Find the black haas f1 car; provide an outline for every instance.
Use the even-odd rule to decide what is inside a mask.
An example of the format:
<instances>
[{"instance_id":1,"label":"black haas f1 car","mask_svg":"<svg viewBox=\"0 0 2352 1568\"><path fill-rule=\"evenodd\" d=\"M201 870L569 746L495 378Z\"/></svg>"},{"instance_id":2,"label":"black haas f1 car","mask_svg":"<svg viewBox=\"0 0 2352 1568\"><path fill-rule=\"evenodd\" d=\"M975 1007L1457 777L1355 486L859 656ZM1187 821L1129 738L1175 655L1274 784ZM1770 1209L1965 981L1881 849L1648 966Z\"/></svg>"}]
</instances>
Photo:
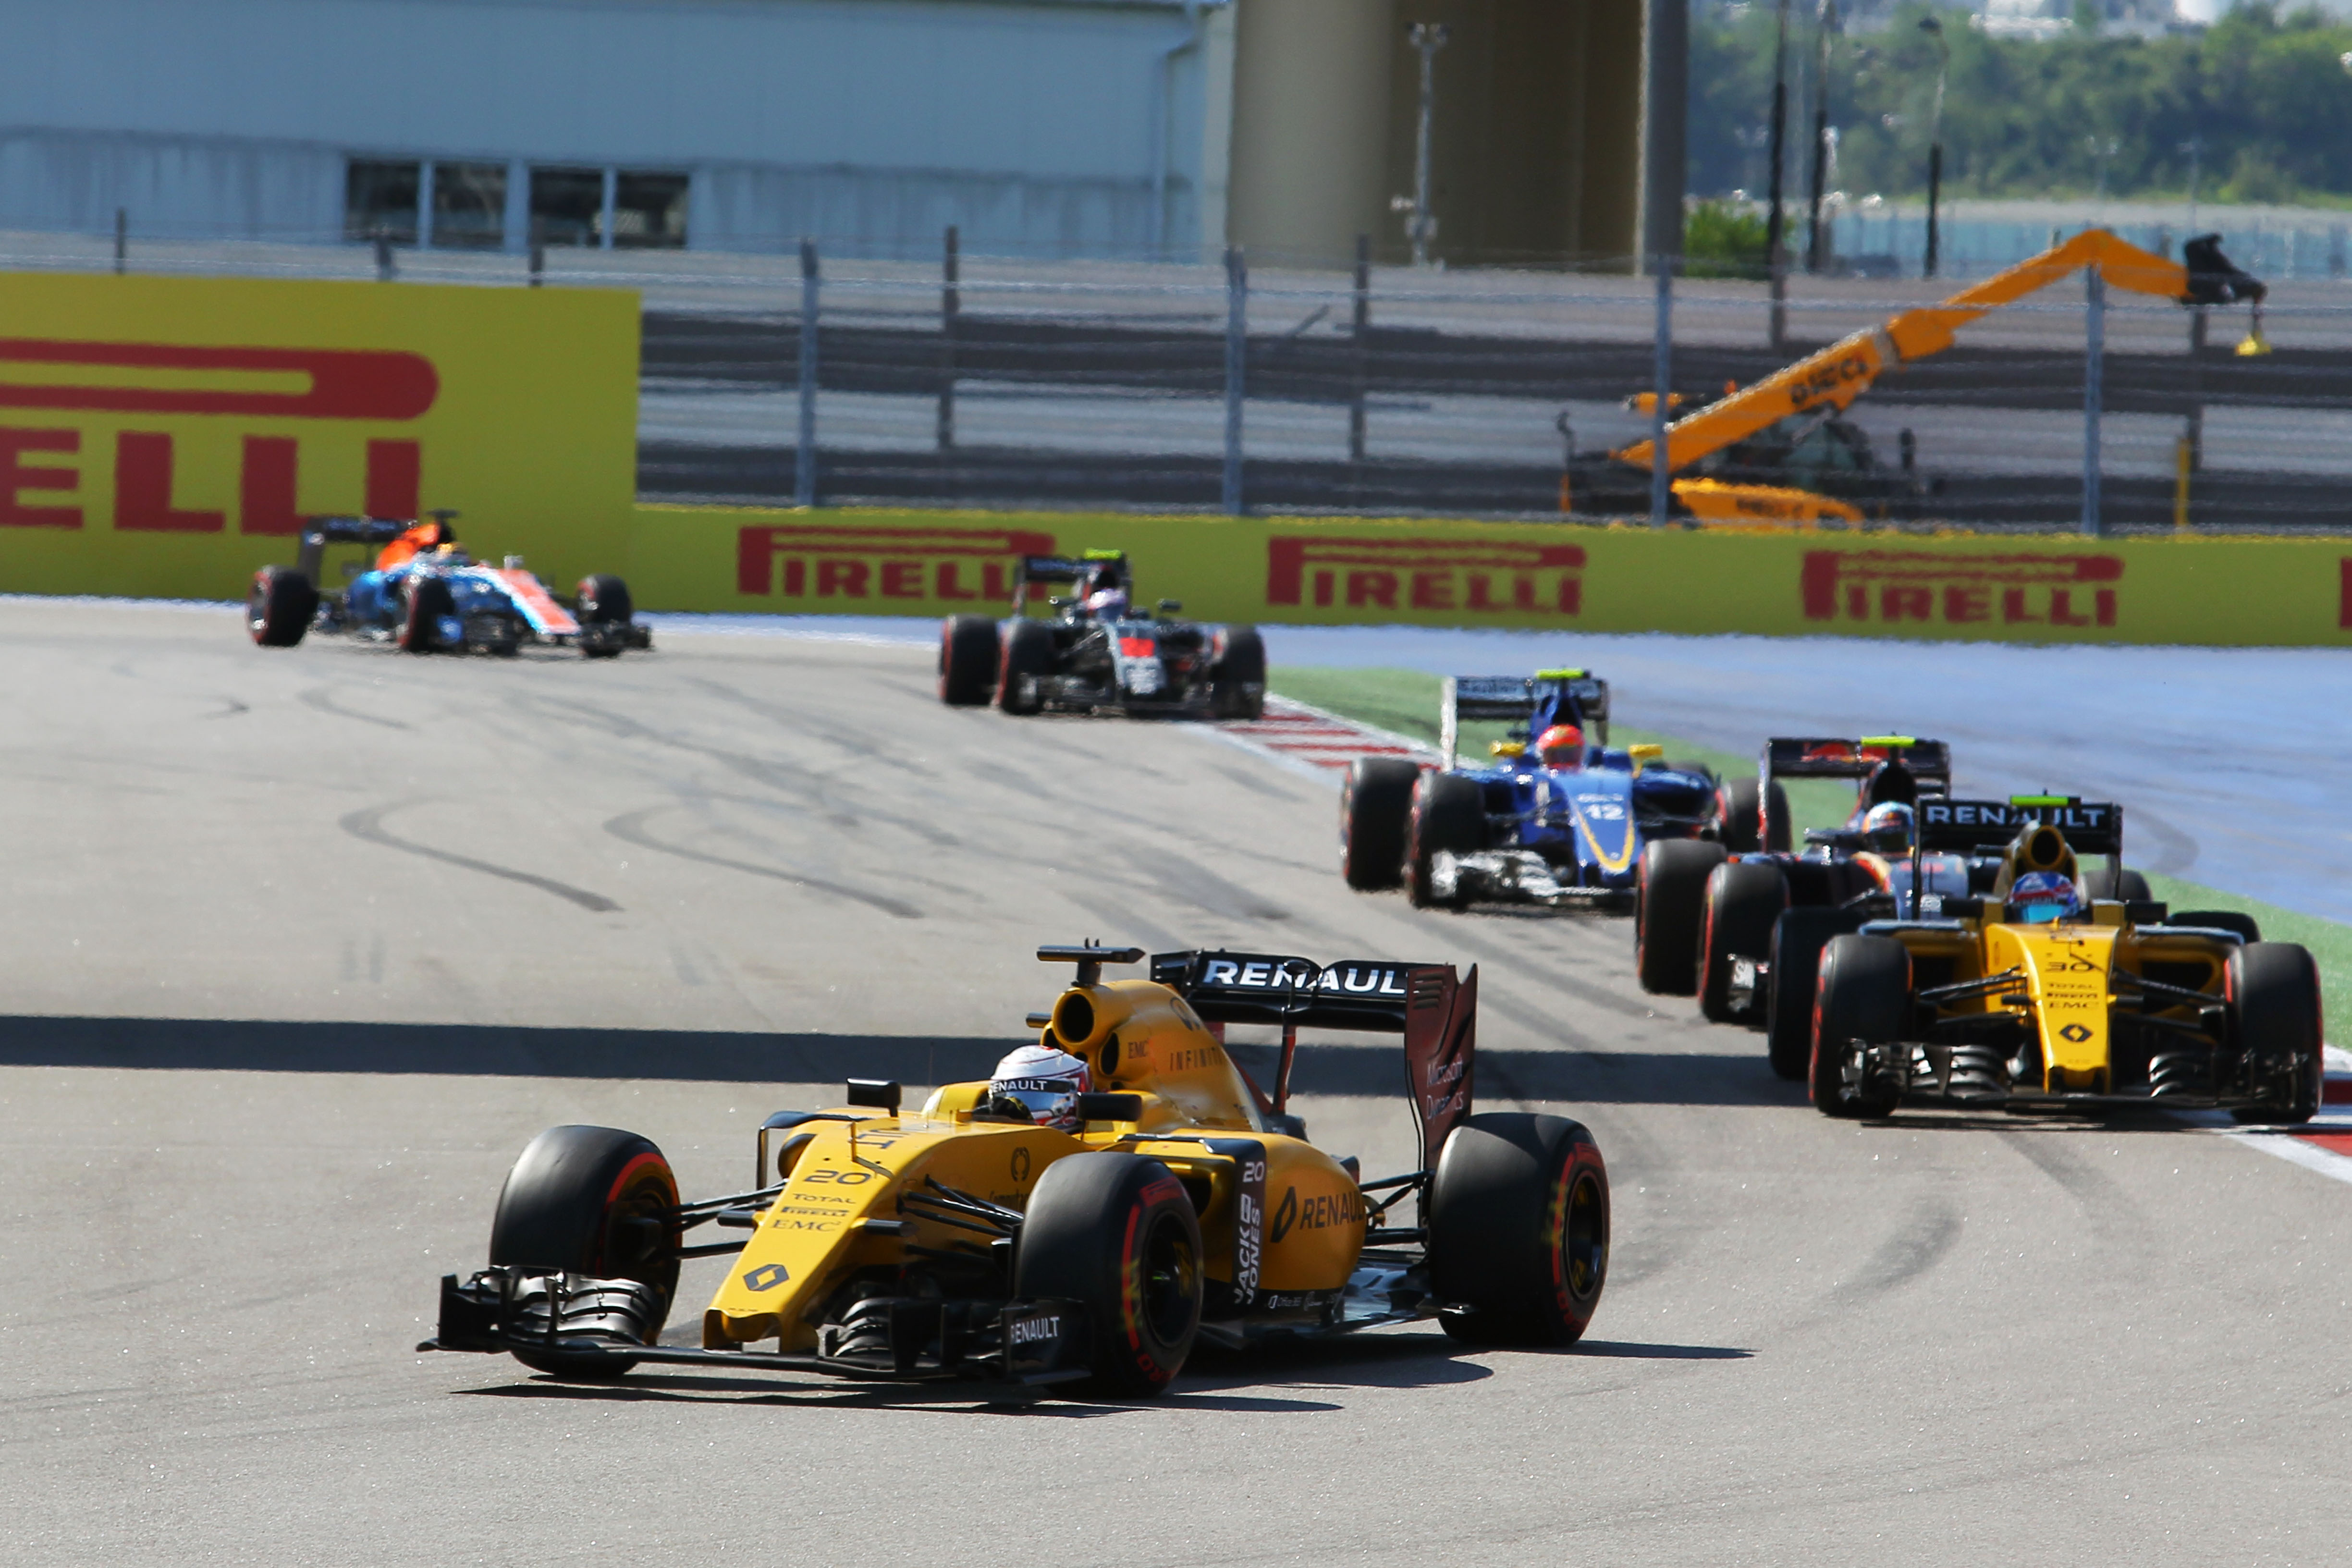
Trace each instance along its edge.
<instances>
[{"instance_id":1,"label":"black haas f1 car","mask_svg":"<svg viewBox=\"0 0 2352 1568\"><path fill-rule=\"evenodd\" d=\"M1075 982L1033 1024L1045 1057L1077 1057L1085 1079L997 1080L945 1085L918 1111L900 1111L898 1083L851 1079L845 1108L771 1114L758 1129L754 1187L736 1194L682 1203L663 1153L643 1136L600 1127L551 1128L523 1151L499 1197L487 1270L442 1280L438 1333L420 1349L503 1353L561 1379L608 1380L641 1363L980 1384L1001 1394L1055 1386L1120 1399L1163 1390L1201 1340L1227 1347L1434 1317L1454 1337L1490 1345L1566 1345L1583 1334L1605 1282L1611 1220L1607 1171L1587 1130L1558 1116L1471 1110L1477 979L1444 966L1186 951L1153 956L1148 979L1103 980L1102 966L1141 962L1140 949L1040 948L1041 961L1076 963ZM1371 1030L1402 1037L1402 1075L1421 1133L1420 1169L1374 1181L1311 1144L1286 1105L1298 1029ZM724 1257L726 1274L699 1321L699 1349L661 1342L684 1260ZM1221 1042L1227 1023L1278 1025L1284 1040L1271 1096L1262 1095ZM686 1237L707 1225L732 1237L698 1245Z\"/></svg>"},{"instance_id":2,"label":"black haas f1 car","mask_svg":"<svg viewBox=\"0 0 2352 1568\"><path fill-rule=\"evenodd\" d=\"M1048 710L1234 720L1261 717L1265 689L1265 658L1259 634L1252 627L1206 626L1172 619L1181 604L1163 598L1155 611L1134 605L1132 572L1123 552L1089 551L1082 558L1026 557L1015 586L1012 618L1001 624L985 616L954 616L942 624L938 693L950 706L979 706L992 699L1007 713L1031 714ZM1073 595L1048 600L1055 615L1048 620L1025 616L1030 587L1074 583Z\"/></svg>"},{"instance_id":3,"label":"black haas f1 car","mask_svg":"<svg viewBox=\"0 0 2352 1568\"><path fill-rule=\"evenodd\" d=\"M2227 1109L2239 1121L2304 1122L2321 1103L2324 1052L2320 981L2310 953L2298 944L2263 942L2247 922L2168 910L2152 900L2084 900L2078 854L2120 855L2124 814L2116 805L2039 795L2005 801L1927 800L1918 808L1918 850L1991 858L1992 881L1982 895L1946 895L1931 915L1915 888L1908 910L1832 938L1821 956L1811 1005L1810 1090L1816 1108L1830 1116L1883 1117L1903 1105L2089 1114L2124 1108Z\"/></svg>"},{"instance_id":4,"label":"black haas f1 car","mask_svg":"<svg viewBox=\"0 0 2352 1568\"><path fill-rule=\"evenodd\" d=\"M593 575L583 580L571 602L560 599L514 555L497 567L474 562L457 543L448 511L421 522L367 518L317 518L305 524L295 565L268 565L257 573L247 596L247 621L253 641L263 647L296 647L309 632L346 635L417 654L438 651L512 656L526 645L572 647L592 659L652 647L650 629L636 624L627 585L616 575ZM375 548L373 563L346 563L347 585L332 594L323 589L326 552L332 544Z\"/></svg>"},{"instance_id":5,"label":"black haas f1 car","mask_svg":"<svg viewBox=\"0 0 2352 1568\"><path fill-rule=\"evenodd\" d=\"M1352 764L1341 798L1341 871L1349 887L1367 892L1402 886L1415 907L1461 908L1478 900L1619 906L1632 892L1644 843L1704 831L1712 813L1716 780L1705 772L1663 762L1657 746L1608 746L1609 687L1584 669L1548 669L1528 678L1448 677L1443 686L1440 768L1426 771L1406 759L1364 758ZM1492 744L1493 763L1481 767L1458 766L1459 726L1465 721L1507 721L1508 739Z\"/></svg>"}]
</instances>

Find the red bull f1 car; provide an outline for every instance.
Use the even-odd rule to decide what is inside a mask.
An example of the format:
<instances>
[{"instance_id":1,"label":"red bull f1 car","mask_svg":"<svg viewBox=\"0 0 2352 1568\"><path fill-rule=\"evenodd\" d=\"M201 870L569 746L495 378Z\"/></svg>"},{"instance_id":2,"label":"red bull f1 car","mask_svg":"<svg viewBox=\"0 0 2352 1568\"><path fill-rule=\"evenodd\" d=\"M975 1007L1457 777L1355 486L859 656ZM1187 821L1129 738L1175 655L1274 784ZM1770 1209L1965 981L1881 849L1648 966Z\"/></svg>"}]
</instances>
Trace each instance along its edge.
<instances>
[{"instance_id":1,"label":"red bull f1 car","mask_svg":"<svg viewBox=\"0 0 2352 1568\"><path fill-rule=\"evenodd\" d=\"M448 512L422 522L359 518L317 519L305 525L295 565L268 565L257 572L247 597L247 621L253 641L263 647L296 647L307 634L344 635L419 654L438 651L512 656L527 646L569 647L593 659L651 647L650 629L635 623L629 590L618 576L595 575L583 579L570 602L560 599L514 555L497 567L476 562L457 545ZM347 563L347 585L331 593L322 586L328 549L338 544L376 549L372 564Z\"/></svg>"},{"instance_id":2,"label":"red bull f1 car","mask_svg":"<svg viewBox=\"0 0 2352 1568\"><path fill-rule=\"evenodd\" d=\"M740 1194L683 1202L663 1153L646 1138L609 1128L558 1126L527 1146L499 1194L486 1269L442 1280L438 1332L420 1349L505 1353L559 1379L614 1379L641 1363L980 1384L986 1398L1052 1389L1124 1400L1160 1393L1201 1341L1229 1346L1433 1318L1456 1338L1490 1345L1563 1345L1584 1333L1606 1279L1610 1217L1607 1170L1586 1129L1559 1116L1472 1110L1477 978L1447 966L1192 951L1153 956L1148 979L1104 979L1103 967L1142 962L1140 949L1041 948L1076 972L1011 1061L1076 1058L1073 1093L1026 1078L948 1084L911 1111L895 1082L851 1080L845 1107L769 1115L757 1130L754 1184ZM1421 1131L1419 1169L1377 1180L1312 1145L1286 1102L1299 1030L1363 1030L1402 1037L1401 1077ZM684 1263L725 1259L692 1346L663 1342ZM1228 1023L1279 1026L1284 1044L1269 1096L1240 1069L1221 1039Z\"/></svg>"},{"instance_id":3,"label":"red bull f1 car","mask_svg":"<svg viewBox=\"0 0 2352 1568\"><path fill-rule=\"evenodd\" d=\"M1361 758L1352 765L1340 802L1342 876L1358 891L1403 887L1415 906L1461 908L1480 900L1621 906L1631 898L1643 844L1704 833L1715 811L1716 781L1709 773L1665 763L1657 746L1608 746L1608 685L1582 669L1552 669L1527 678L1447 677L1441 716L1441 767L1427 771L1402 758ZM1509 739L1494 744L1492 766L1459 767L1459 727L1464 721L1507 722Z\"/></svg>"},{"instance_id":4,"label":"red bull f1 car","mask_svg":"<svg viewBox=\"0 0 2352 1568\"><path fill-rule=\"evenodd\" d=\"M1025 557L1014 591L1012 617L1002 623L984 616L955 616L942 625L939 668L939 696L950 706L979 706L992 700L1007 713L1032 714L1048 710L1234 720L1257 719L1263 712L1266 660L1259 634L1250 626L1207 626L1175 619L1181 604L1163 598L1153 610L1135 604L1131 568L1121 552L1090 551L1080 558ZM1051 619L1025 615L1031 586L1075 584L1071 595L1050 598Z\"/></svg>"}]
</instances>

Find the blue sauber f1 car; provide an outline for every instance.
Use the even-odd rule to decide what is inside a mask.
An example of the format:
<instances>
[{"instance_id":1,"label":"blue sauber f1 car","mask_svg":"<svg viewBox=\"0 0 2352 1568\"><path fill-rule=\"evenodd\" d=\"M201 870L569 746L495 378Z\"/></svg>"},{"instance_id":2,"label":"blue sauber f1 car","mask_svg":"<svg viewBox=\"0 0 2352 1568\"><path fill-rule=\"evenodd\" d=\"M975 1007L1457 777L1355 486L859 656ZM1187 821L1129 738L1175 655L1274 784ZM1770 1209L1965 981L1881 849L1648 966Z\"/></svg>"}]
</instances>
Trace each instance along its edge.
<instances>
[{"instance_id":1,"label":"blue sauber f1 car","mask_svg":"<svg viewBox=\"0 0 2352 1568\"><path fill-rule=\"evenodd\" d=\"M636 624L627 586L618 576L593 575L583 580L572 603L562 601L514 555L497 567L476 562L457 546L448 513L436 513L425 522L346 517L311 520L303 530L296 565L268 565L257 573L248 595L247 620L253 641L263 647L293 647L312 631L394 645L405 652L478 652L511 657L526 645L570 647L593 658L651 647L650 629ZM347 563L348 584L338 593L321 591L326 552L331 545L380 547L371 568Z\"/></svg>"},{"instance_id":2,"label":"blue sauber f1 car","mask_svg":"<svg viewBox=\"0 0 2352 1568\"><path fill-rule=\"evenodd\" d=\"M1363 758L1354 763L1344 789L1341 812L1343 876L1359 891L1403 887L1414 906L1459 908L1479 900L1624 907L1630 903L1643 847L1653 839L1690 837L1707 831L1715 814L1717 780L1703 770L1663 763L1658 747L1607 745L1608 688L1583 669L1554 669L1527 679L1460 677L1444 682L1441 732L1442 767L1428 772L1400 759ZM1493 745L1496 765L1470 769L1456 765L1463 721L1507 721L1509 739Z\"/></svg>"}]
</instances>

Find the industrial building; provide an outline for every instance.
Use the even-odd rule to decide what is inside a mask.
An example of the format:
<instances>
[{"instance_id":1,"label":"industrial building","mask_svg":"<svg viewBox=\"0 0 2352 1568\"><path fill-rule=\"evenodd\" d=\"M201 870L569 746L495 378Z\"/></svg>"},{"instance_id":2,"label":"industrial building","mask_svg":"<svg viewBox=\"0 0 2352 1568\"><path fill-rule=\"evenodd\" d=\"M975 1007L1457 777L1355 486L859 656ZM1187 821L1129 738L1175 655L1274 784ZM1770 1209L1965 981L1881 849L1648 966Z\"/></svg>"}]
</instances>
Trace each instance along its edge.
<instances>
[{"instance_id":1,"label":"industrial building","mask_svg":"<svg viewBox=\"0 0 2352 1568\"><path fill-rule=\"evenodd\" d=\"M1391 199L1412 187L1419 59L1403 37L1412 20L1445 23L1449 44L1437 58L1433 150L1437 255L1460 263L1625 256L1632 250L1638 157L1641 0L0 0L8 50L0 59L0 228L109 233L119 213L138 235L520 249L531 244L770 251L807 234L838 253L930 254L950 223L972 251L1017 256L1195 258L1234 241L1271 260L1339 261L1365 232L1390 256L1405 243Z\"/></svg>"}]
</instances>

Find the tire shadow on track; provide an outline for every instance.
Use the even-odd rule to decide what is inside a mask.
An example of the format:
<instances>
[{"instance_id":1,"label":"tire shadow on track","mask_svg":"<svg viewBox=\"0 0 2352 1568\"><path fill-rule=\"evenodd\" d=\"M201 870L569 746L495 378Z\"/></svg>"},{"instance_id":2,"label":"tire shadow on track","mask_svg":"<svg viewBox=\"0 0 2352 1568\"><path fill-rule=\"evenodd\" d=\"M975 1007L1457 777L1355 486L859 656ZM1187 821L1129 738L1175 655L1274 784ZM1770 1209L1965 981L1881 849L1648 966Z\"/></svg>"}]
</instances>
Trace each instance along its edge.
<instances>
[{"instance_id":1,"label":"tire shadow on track","mask_svg":"<svg viewBox=\"0 0 2352 1568\"><path fill-rule=\"evenodd\" d=\"M1805 1088L1776 1077L1759 1052L1719 1053L1504 1049L1481 1047L1475 1055L1476 1083L1486 1098L1589 1103L1734 1106L1805 1106ZM1297 1047L1291 1089L1297 1095L1387 1099L1403 1091L1405 1072L1402 1053L1394 1044L1363 1045L1302 1042ZM1227 1048L1262 1087L1272 1084L1279 1052L1275 1047L1234 1044Z\"/></svg>"},{"instance_id":2,"label":"tire shadow on track","mask_svg":"<svg viewBox=\"0 0 2352 1568\"><path fill-rule=\"evenodd\" d=\"M1191 1378L1181 1378L1167 1395L1148 1404L1099 1402L1046 1393L998 1393L965 1385L903 1385L886 1388L844 1384L639 1373L612 1384L566 1384L546 1377L453 1391L466 1397L558 1400L605 1404L663 1403L980 1415L1043 1415L1086 1419L1126 1414L1212 1410L1266 1414L1322 1414L1341 1412L1345 1407L1328 1401L1195 1391Z\"/></svg>"}]
</instances>

